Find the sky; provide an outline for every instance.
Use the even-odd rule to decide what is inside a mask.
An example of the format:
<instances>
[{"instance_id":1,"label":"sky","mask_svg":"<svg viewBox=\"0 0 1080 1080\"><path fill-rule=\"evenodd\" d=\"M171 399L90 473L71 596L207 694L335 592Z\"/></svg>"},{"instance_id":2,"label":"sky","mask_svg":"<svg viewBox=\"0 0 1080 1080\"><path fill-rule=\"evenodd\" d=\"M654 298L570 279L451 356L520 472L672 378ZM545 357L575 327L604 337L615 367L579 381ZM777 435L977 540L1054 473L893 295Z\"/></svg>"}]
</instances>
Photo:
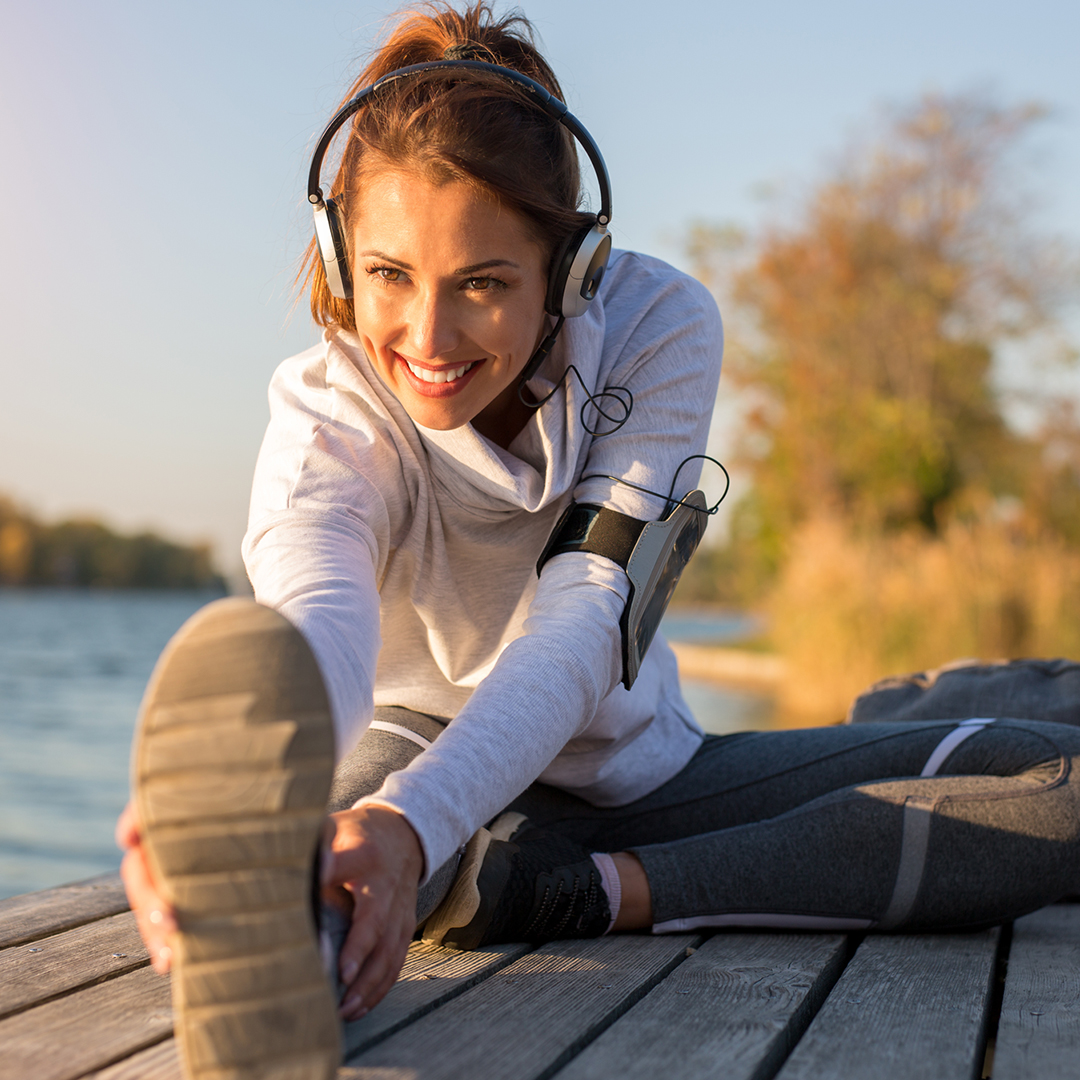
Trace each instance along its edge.
<instances>
[{"instance_id":1,"label":"sky","mask_svg":"<svg viewBox=\"0 0 1080 1080\"><path fill-rule=\"evenodd\" d=\"M0 37L0 404L0 490L43 517L91 514L120 529L153 528L181 541L211 541L223 570L237 572L251 473L267 418L266 385L278 362L318 340L303 300L297 303L291 280L311 229L304 184L313 142L398 3L305 0L190 0L149 4L140 0L2 0L4 32ZM1031 0L1023 6L990 0L910 0L901 6L855 0L651 3L526 0L521 5L535 25L573 111L596 137L613 178L615 243L685 264L679 239L693 221L735 222L752 228L827 172L851 137L870 126L882 107L909 102L926 92L988 91L1004 104L1038 100L1051 110L1032 148L1040 224L1080 240L1080 80L1075 72L1080 8L1073 0Z\"/></svg>"}]
</instances>

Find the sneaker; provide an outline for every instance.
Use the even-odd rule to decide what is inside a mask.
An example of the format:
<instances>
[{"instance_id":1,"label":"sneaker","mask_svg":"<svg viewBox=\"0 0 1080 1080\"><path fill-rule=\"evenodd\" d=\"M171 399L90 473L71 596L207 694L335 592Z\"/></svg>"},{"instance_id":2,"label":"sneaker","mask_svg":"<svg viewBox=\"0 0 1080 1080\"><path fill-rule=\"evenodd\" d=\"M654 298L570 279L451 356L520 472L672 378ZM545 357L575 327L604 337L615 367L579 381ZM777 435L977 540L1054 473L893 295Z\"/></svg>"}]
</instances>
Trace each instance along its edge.
<instances>
[{"instance_id":1,"label":"sneaker","mask_svg":"<svg viewBox=\"0 0 1080 1080\"><path fill-rule=\"evenodd\" d=\"M457 877L444 902L425 923L422 934L423 940L454 949L469 950L496 944L515 942L541 943L557 939L597 937L605 933L612 921L608 899L601 885L601 875L588 850L558 833L522 826L507 840L499 836L507 830L503 816L490 830L481 829L467 845Z\"/></svg>"},{"instance_id":2,"label":"sneaker","mask_svg":"<svg viewBox=\"0 0 1080 1080\"><path fill-rule=\"evenodd\" d=\"M228 599L209 604L190 619L172 639L157 664L141 707L133 757L133 790L149 861L160 891L175 907L179 931L173 944L172 983L175 1028L184 1074L190 1080L331 1080L340 1060L340 1035L333 995L323 969L313 909L313 878L334 764L334 742L328 700L316 662L301 634L284 617L250 600Z\"/></svg>"}]
</instances>

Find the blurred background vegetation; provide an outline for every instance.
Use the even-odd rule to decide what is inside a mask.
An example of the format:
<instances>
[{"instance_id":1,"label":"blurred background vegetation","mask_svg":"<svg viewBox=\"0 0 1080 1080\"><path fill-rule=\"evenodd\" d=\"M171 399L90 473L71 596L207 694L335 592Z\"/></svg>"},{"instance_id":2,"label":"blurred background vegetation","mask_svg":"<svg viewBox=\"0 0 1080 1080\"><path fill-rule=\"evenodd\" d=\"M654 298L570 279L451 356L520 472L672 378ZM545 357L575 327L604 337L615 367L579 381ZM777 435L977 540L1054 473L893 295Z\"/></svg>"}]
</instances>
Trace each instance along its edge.
<instances>
[{"instance_id":1,"label":"blurred background vegetation","mask_svg":"<svg viewBox=\"0 0 1080 1080\"><path fill-rule=\"evenodd\" d=\"M729 537L697 555L677 598L753 607L768 613L769 645L787 661L780 710L808 722L839 720L854 695L877 677L941 664L958 657L1080 656L1080 429L1073 399L1043 388L1075 360L1067 339L1080 279L1075 251L1039 229L1039 209L1029 192L1026 152L1042 111L1032 106L1007 107L979 96L931 96L887 115L876 133L858 143L783 222L751 237L718 225L698 224L686 238L697 274L718 295L728 332L722 393L738 394L742 418L732 462L737 478ZM1003 369L1024 370L1025 391L1003 391Z\"/></svg>"},{"instance_id":2,"label":"blurred background vegetation","mask_svg":"<svg viewBox=\"0 0 1080 1080\"><path fill-rule=\"evenodd\" d=\"M0 495L0 585L121 588L207 589L226 592L225 581L213 567L209 545L182 546L148 532L130 536L117 534L98 521L77 518L48 525Z\"/></svg>"}]
</instances>

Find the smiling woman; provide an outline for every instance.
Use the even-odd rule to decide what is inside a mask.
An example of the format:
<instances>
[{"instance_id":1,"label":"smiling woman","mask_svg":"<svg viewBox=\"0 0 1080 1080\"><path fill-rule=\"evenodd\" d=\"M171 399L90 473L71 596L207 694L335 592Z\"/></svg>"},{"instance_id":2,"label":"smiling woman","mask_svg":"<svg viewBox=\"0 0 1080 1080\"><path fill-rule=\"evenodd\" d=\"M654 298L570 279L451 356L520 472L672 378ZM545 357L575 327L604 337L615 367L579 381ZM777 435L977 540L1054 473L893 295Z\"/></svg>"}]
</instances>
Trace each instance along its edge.
<instances>
[{"instance_id":1,"label":"smiling woman","mask_svg":"<svg viewBox=\"0 0 1080 1080\"><path fill-rule=\"evenodd\" d=\"M359 339L381 378L418 426L446 432L469 423L505 449L532 413L517 397L517 379L545 333L544 301L549 259L518 212L506 209L491 195L457 180L438 185L415 173L389 170L369 175L350 218L354 254L352 266L354 318Z\"/></svg>"},{"instance_id":2,"label":"smiling woman","mask_svg":"<svg viewBox=\"0 0 1080 1080\"><path fill-rule=\"evenodd\" d=\"M610 249L611 195L599 149L566 108L522 17L498 18L480 1L461 11L438 5L404 17L321 136L308 177L316 230L306 273L322 342L281 365L271 384L271 419L256 469L244 556L258 602L228 600L201 610L166 647L146 693L136 742L133 801L119 823L126 886L156 968L172 968L177 1030L189 1077L329 1080L338 1060L336 1016L359 1019L388 993L418 926L428 942L462 948L651 928L654 932L734 925L907 929L971 927L1014 915L1080 887L1077 728L1029 721L892 723L706 738L685 704L671 647L651 632L708 512L695 482L719 377L722 331L714 300L700 284L651 257ZM599 212L581 213L575 140L587 153L601 188ZM319 186L323 155L347 122L346 146L328 198ZM605 394L623 401L625 416L605 427L589 421ZM324 938L317 940L310 902L318 879Z\"/></svg>"}]
</instances>

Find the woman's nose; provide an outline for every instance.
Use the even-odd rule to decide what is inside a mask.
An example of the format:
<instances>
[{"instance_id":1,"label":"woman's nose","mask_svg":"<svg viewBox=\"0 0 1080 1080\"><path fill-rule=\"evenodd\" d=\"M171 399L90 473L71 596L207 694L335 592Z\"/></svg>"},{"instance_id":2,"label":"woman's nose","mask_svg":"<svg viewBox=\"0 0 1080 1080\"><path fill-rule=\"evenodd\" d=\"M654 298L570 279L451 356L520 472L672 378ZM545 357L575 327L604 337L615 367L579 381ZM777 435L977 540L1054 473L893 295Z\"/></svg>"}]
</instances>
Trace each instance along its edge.
<instances>
[{"instance_id":1,"label":"woman's nose","mask_svg":"<svg viewBox=\"0 0 1080 1080\"><path fill-rule=\"evenodd\" d=\"M459 343L460 335L451 304L446 298L428 293L418 295L410 306L408 329L410 351L419 359L433 360L454 350Z\"/></svg>"}]
</instances>

